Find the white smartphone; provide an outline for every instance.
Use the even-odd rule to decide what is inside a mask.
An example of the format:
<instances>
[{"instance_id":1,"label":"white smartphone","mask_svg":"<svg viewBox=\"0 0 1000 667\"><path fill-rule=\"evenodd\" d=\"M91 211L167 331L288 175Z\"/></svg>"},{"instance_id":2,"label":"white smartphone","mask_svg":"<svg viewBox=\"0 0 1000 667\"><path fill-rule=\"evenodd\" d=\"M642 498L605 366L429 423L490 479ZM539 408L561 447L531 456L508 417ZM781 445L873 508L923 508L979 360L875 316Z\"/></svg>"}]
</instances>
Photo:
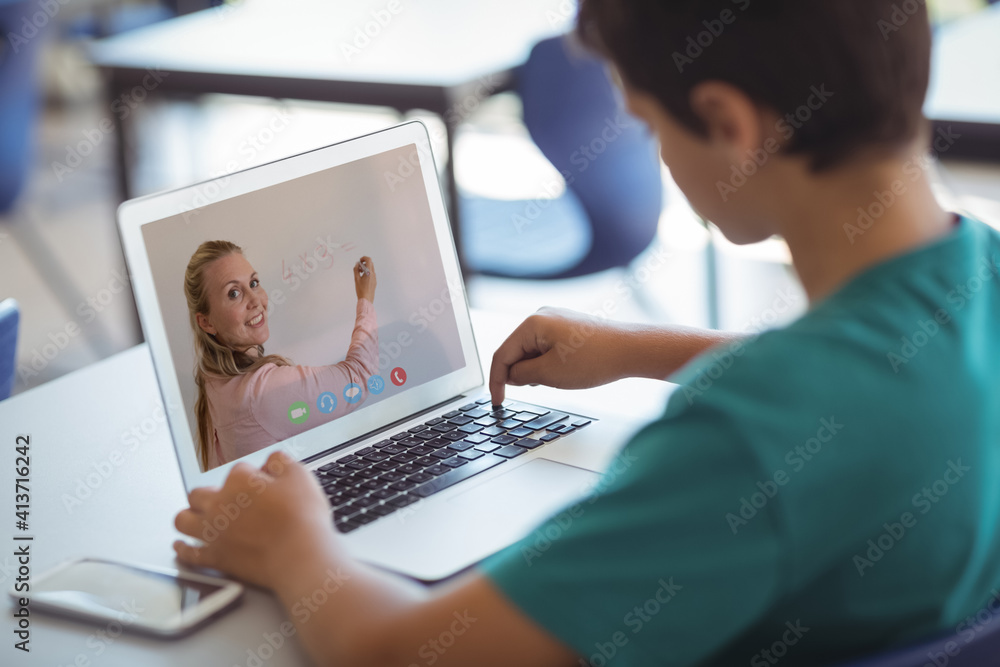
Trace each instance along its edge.
<instances>
[{"instance_id":1,"label":"white smartphone","mask_svg":"<svg viewBox=\"0 0 1000 667\"><path fill-rule=\"evenodd\" d=\"M120 625L122 629L163 637L178 637L189 633L233 607L242 599L244 588L237 582L177 570L88 558L61 564L31 580L27 591L12 589L8 594L22 607L26 598L30 609L105 623Z\"/></svg>"}]
</instances>

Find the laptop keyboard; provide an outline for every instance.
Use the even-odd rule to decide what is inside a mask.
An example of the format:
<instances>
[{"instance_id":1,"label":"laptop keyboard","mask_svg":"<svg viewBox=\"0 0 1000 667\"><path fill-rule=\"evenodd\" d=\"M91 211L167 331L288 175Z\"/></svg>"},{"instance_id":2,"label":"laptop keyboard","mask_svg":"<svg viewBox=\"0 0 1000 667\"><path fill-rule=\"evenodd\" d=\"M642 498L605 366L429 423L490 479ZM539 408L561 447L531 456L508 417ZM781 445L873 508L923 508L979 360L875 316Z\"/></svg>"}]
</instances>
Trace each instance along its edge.
<instances>
[{"instance_id":1,"label":"laptop keyboard","mask_svg":"<svg viewBox=\"0 0 1000 667\"><path fill-rule=\"evenodd\" d=\"M487 396L395 434L386 439L325 464L314 471L328 496L336 528L346 533L404 508L447 488L590 424L592 420L509 400L495 410Z\"/></svg>"}]
</instances>

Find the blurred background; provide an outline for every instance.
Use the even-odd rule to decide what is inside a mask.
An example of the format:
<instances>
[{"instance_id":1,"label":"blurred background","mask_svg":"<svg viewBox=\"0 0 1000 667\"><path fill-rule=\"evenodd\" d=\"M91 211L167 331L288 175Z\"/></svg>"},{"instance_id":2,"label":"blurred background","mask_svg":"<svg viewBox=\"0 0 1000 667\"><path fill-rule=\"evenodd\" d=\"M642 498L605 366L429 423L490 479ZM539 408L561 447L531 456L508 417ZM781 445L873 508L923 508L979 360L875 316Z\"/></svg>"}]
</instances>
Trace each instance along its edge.
<instances>
[{"instance_id":1,"label":"blurred background","mask_svg":"<svg viewBox=\"0 0 1000 667\"><path fill-rule=\"evenodd\" d=\"M427 123L452 212L473 308L522 316L545 304L556 304L618 319L665 322L748 331L783 324L807 306L780 238L745 248L730 245L694 214L657 158L651 139L638 124L622 117L602 67L559 38L574 22L573 0L454 2L449 0L337 2L313 0L157 1L89 0L0 0L0 303L0 395L23 392L143 341L116 230L115 209L124 198L179 187L416 118ZM933 163L941 198L994 224L1000 219L1000 50L1000 7L984 0L934 0L935 78L927 112L940 128L960 135Z\"/></svg>"}]
</instances>

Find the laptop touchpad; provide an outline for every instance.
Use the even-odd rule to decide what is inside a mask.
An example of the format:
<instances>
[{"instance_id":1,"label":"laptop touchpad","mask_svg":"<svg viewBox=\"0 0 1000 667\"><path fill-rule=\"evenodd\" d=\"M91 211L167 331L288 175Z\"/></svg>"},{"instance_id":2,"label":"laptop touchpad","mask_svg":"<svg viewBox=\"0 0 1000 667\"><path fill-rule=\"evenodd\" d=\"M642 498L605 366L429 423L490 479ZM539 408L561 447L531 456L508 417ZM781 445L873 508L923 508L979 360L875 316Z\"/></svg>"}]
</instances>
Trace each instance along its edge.
<instances>
[{"instance_id":1,"label":"laptop touchpad","mask_svg":"<svg viewBox=\"0 0 1000 667\"><path fill-rule=\"evenodd\" d=\"M449 502L461 505L462 509L474 512L478 517L511 520L526 524L527 528L533 527L541 520L561 509L573 501L588 495L601 477L594 472L542 458L538 458L453 497Z\"/></svg>"},{"instance_id":2,"label":"laptop touchpad","mask_svg":"<svg viewBox=\"0 0 1000 667\"><path fill-rule=\"evenodd\" d=\"M599 473L538 457L521 465L503 464L509 471L478 483L470 481L471 487L439 503L431 497L426 511L417 503L348 536L348 542L356 556L376 565L427 580L440 579L474 563L527 535L544 521L590 493L600 479Z\"/></svg>"}]
</instances>

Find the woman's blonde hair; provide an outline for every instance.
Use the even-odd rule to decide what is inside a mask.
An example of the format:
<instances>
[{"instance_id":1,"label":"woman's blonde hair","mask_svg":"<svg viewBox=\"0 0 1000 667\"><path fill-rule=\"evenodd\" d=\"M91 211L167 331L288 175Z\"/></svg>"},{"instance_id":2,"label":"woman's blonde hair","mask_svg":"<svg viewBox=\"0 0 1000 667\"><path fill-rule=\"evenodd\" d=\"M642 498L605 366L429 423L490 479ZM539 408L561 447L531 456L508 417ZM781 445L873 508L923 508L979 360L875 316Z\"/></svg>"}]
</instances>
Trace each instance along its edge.
<instances>
[{"instance_id":1,"label":"woman's blonde hair","mask_svg":"<svg viewBox=\"0 0 1000 667\"><path fill-rule=\"evenodd\" d=\"M198 452L203 471L208 469L210 447L214 445L214 427L211 421L205 389L205 383L208 376L227 378L251 373L264 364L271 363L281 366L291 365L289 361L278 355L264 355L263 345L255 345L258 355L254 357L242 351L234 350L219 342L215 336L206 332L197 323L197 313L209 314L209 304L204 282L204 271L210 263L234 253L242 254L242 248L231 242L217 240L202 243L191 257L184 276L184 289L192 328L195 340L195 379L198 391L195 410L198 427Z\"/></svg>"}]
</instances>

